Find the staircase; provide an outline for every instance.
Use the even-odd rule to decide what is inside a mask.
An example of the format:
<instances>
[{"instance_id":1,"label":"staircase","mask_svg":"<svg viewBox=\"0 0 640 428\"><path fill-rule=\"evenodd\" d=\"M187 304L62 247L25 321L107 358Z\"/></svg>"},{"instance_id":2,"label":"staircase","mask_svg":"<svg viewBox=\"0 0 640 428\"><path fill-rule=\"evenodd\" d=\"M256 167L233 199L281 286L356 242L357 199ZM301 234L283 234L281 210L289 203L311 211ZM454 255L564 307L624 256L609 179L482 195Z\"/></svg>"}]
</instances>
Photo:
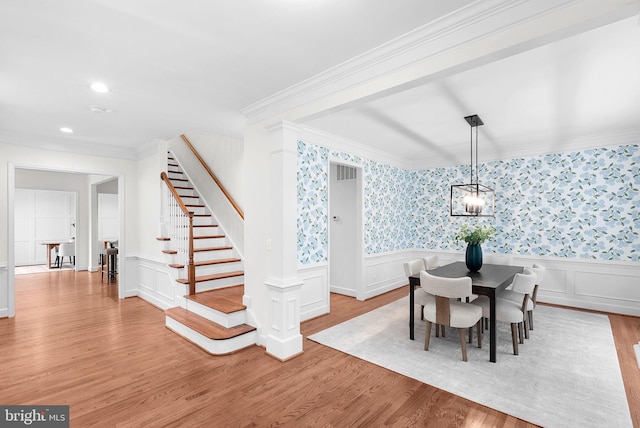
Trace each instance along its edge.
<instances>
[{"instance_id":1,"label":"staircase","mask_svg":"<svg viewBox=\"0 0 640 428\"><path fill-rule=\"evenodd\" d=\"M212 354L218 355L230 353L257 343L257 329L247 323L247 308L242 302L244 291L243 279L244 275L242 261L237 255L229 241L191 184L174 156L169 152L167 174L163 178L169 188L173 187L169 212L170 223L163 226L163 236L156 238L163 243L163 250L168 266L176 270L175 285L185 297L182 305L165 311L165 323L168 328ZM193 232L189 233L189 218L183 214L184 208L193 213ZM193 270L194 281L189 280L189 269Z\"/></svg>"}]
</instances>

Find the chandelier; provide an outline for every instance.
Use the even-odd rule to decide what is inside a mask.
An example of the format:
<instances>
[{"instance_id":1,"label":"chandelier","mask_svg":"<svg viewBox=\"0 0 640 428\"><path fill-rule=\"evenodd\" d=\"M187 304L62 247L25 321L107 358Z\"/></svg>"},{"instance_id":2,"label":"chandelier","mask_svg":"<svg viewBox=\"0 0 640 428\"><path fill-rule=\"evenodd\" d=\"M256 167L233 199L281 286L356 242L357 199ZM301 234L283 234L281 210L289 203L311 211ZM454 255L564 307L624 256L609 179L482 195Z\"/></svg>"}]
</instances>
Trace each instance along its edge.
<instances>
[{"instance_id":1,"label":"chandelier","mask_svg":"<svg viewBox=\"0 0 640 428\"><path fill-rule=\"evenodd\" d=\"M478 127L484 124L478 115L472 115L464 118L470 126L471 131L470 144L470 151L471 155L470 166L470 181L466 184L451 185L450 216L476 216L493 217L495 213L494 210L495 194L494 190L479 183L478 174ZM474 127L475 129L475 152L474 149Z\"/></svg>"}]
</instances>

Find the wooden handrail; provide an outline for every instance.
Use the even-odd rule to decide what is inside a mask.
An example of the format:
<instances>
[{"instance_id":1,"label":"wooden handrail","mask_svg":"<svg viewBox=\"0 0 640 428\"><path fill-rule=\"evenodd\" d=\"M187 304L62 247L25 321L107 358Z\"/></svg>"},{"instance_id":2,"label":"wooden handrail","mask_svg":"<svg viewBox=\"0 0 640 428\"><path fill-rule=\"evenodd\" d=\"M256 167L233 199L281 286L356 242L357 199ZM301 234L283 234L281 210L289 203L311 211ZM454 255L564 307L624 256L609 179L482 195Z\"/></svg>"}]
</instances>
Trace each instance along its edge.
<instances>
[{"instance_id":1,"label":"wooden handrail","mask_svg":"<svg viewBox=\"0 0 640 428\"><path fill-rule=\"evenodd\" d=\"M173 185L167 175L165 171L161 172L161 178L165 183L166 184L181 208L181 209L185 215L193 214L194 213L188 210L188 209L182 200L182 199Z\"/></svg>"},{"instance_id":2,"label":"wooden handrail","mask_svg":"<svg viewBox=\"0 0 640 428\"><path fill-rule=\"evenodd\" d=\"M189 239L188 262L187 271L189 286L189 295L195 294L195 280L196 278L195 273L194 250L194 233L193 229L194 211L189 211L185 204L165 172L161 172L161 180L165 182L181 209L185 216L189 217Z\"/></svg>"},{"instance_id":3,"label":"wooden handrail","mask_svg":"<svg viewBox=\"0 0 640 428\"><path fill-rule=\"evenodd\" d=\"M229 193L217 177L209 167L205 161L199 154L195 148L190 142L186 136L187 135L182 134L181 137L182 139L202 165L223 193L239 215L244 221L244 215L243 211Z\"/></svg>"}]
</instances>

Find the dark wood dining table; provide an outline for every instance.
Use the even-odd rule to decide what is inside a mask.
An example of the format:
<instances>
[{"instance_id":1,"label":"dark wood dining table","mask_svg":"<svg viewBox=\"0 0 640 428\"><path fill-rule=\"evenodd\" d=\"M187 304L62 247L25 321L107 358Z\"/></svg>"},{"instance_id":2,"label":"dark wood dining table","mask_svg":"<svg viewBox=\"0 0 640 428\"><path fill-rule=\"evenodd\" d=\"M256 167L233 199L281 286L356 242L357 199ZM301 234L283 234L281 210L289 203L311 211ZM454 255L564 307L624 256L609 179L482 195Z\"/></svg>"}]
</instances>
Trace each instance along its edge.
<instances>
[{"instance_id":1,"label":"dark wood dining table","mask_svg":"<svg viewBox=\"0 0 640 428\"><path fill-rule=\"evenodd\" d=\"M472 277L472 292L477 295L484 295L489 297L490 301L490 318L489 322L490 340L490 362L496 362L496 309L496 297L507 287L511 284L516 273L522 273L524 268L519 266L488 264L483 264L480 270L476 272L470 272L467 268L465 262L456 262L427 271L432 275L449 278L456 278L466 276ZM410 339L414 340L415 307L414 292L415 287L420 285L420 279L419 275L409 276L410 300Z\"/></svg>"}]
</instances>

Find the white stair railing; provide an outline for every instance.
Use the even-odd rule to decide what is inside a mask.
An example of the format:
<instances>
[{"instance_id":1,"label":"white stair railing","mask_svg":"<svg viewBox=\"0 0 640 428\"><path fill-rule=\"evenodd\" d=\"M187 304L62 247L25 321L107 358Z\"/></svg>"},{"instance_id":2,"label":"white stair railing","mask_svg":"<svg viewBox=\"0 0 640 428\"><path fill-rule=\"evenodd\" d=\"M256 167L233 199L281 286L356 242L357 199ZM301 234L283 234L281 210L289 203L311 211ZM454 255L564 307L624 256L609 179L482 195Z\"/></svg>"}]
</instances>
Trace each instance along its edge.
<instances>
[{"instance_id":1,"label":"white stair railing","mask_svg":"<svg viewBox=\"0 0 640 428\"><path fill-rule=\"evenodd\" d=\"M170 191L169 198L169 228L170 238L174 248L177 252L177 260L182 264L187 267L187 271L189 286L189 295L195 294L195 274L193 232L193 224L194 212L188 210L178 193L165 172L161 172L161 178L165 183Z\"/></svg>"}]
</instances>

